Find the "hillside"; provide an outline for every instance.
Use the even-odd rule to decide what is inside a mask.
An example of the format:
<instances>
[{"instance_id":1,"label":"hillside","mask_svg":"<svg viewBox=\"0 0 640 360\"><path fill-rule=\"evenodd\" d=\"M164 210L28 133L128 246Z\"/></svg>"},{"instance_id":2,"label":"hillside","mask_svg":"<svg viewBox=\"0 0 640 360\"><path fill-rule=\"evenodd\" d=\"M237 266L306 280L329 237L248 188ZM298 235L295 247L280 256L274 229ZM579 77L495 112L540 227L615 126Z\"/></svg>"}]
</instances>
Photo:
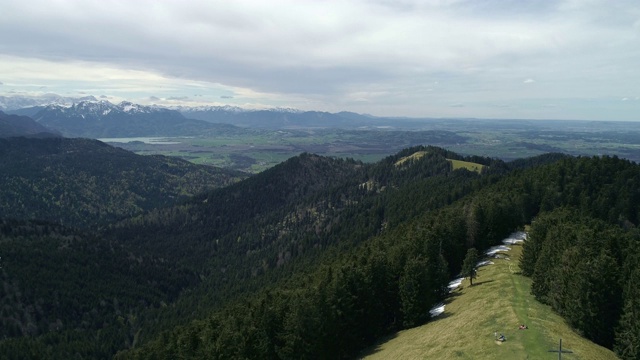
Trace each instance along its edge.
<instances>
[{"instance_id":1,"label":"hillside","mask_svg":"<svg viewBox=\"0 0 640 360\"><path fill-rule=\"evenodd\" d=\"M631 179L640 171L637 165L620 159L606 158L562 159L554 163L503 174L475 177L464 197L409 216L406 207L395 208L381 198L371 210L382 217L383 230L366 236L366 240L333 252L328 248L327 256L320 256L315 265L309 262L278 285L256 293L248 299L229 303L221 309L192 322L187 327L176 327L132 352L122 352L118 358L152 359L169 354L201 359L211 355L232 358L320 358L324 359L351 358L377 339L403 329L409 329L429 321L429 309L444 299L449 278L459 273L466 249L472 246L482 250L499 243L501 239L512 231L556 208L573 205L581 212L599 218L626 219L626 230L620 228L616 220L606 223L609 229L623 232L609 239L585 231L583 235L596 250L579 257L564 255L587 268L592 261L598 261L598 247L604 249L616 241L624 246L610 256L628 255L623 258L611 258L608 264L619 264L626 269L619 278L605 277L607 286L596 276L577 277L576 288L593 295L581 299L573 314L595 325L593 329L580 327L580 323L570 322L577 332L597 342L601 339L591 337L594 329L608 336L614 336L622 344L637 344L638 324L632 322L633 306L619 307L621 303L633 304L636 292L625 289L623 302L611 301L610 292L621 294L637 268L637 232L634 226L638 219L624 214L638 214L638 204L630 204L624 194L637 188ZM448 178L448 189L415 179L392 194L403 198L404 190L413 195L412 206L441 193L454 194L453 184L465 182ZM589 174L589 186L583 189L581 202L576 203L575 192L557 192L557 186L572 189L585 182L581 174ZM387 162L392 168L398 160L423 149L412 149L374 165L382 170ZM422 198L410 184L422 184L421 189L429 188L433 191ZM609 192L609 184L627 179L627 183L618 185L619 196ZM611 204L603 214L599 203L605 195ZM404 221L386 222L393 215L405 214ZM514 326L527 318L514 318ZM624 328L616 324L627 318ZM540 163L541 159L531 159L530 164ZM561 282L572 284L565 276ZM633 355L625 355L624 359L633 359ZM482 301L483 307L493 306ZM603 265L606 274L612 273ZM621 355L627 350L619 349Z\"/></svg>"},{"instance_id":2,"label":"hillside","mask_svg":"<svg viewBox=\"0 0 640 360\"><path fill-rule=\"evenodd\" d=\"M508 244L509 251L501 251L507 258L489 258L491 264L480 267L477 281L471 287L467 278L446 298L444 312L425 325L403 331L390 335L386 339L361 354L363 359L472 359L476 360L491 359L553 359L555 355L548 352L558 348L559 339L563 339L563 348L573 353L566 358L590 360L603 360L617 358L612 351L587 340L574 331L561 317L553 312L550 307L537 302L531 294L531 280L520 273L518 263L522 250L522 244ZM504 343L495 341L494 332L505 335L507 339ZM520 324L525 324L527 329L519 330Z\"/></svg>"},{"instance_id":3,"label":"hillside","mask_svg":"<svg viewBox=\"0 0 640 360\"><path fill-rule=\"evenodd\" d=\"M60 134L44 126L39 124L29 117L5 114L4 112L0 111L0 138L25 136L23 137L58 137Z\"/></svg>"},{"instance_id":4,"label":"hillside","mask_svg":"<svg viewBox=\"0 0 640 360\"><path fill-rule=\"evenodd\" d=\"M136 318L142 311L152 307L157 307L177 297L179 288L175 284L188 284L194 282L190 274L168 267L159 262L143 261L127 250L91 233L40 221L9 221L0 219L0 308L0 353L3 358L30 359L109 358L115 351L123 346L131 346L136 324ZM31 341L38 338L41 342Z\"/></svg>"},{"instance_id":5,"label":"hillside","mask_svg":"<svg viewBox=\"0 0 640 360\"><path fill-rule=\"evenodd\" d=\"M192 197L174 205L156 209L112 223L74 249L88 259L95 243L112 252L104 261L43 263L39 277L46 278L65 271L86 275L69 277L80 284L88 278L99 279L105 288L94 292L106 305L115 294L107 290L132 281L155 290L125 314L115 306L89 307L89 314L65 314L61 321L80 331L61 332L50 322L20 320L19 324L35 323L36 336L25 337L15 330L11 338L0 341L0 351L24 359L25 349L45 349L50 358L103 358L106 352L120 359L191 358L345 359L354 357L386 336L430 322L429 309L446 299L448 281L459 273L469 248L485 250L524 225L532 223L530 243L524 244L522 273L529 277L537 300L546 303L566 319L577 332L623 354L638 343L634 337L640 325L633 318L637 296L638 242L640 168L634 163L616 158L569 158L555 155L523 160L513 164L483 157L466 157L435 147L409 148L373 164L303 154L245 180ZM20 224L4 226L10 233L4 252L21 250L23 258L43 259L38 252L51 242L47 252L63 251L69 245L49 238L40 228L24 233ZM462 168L454 170L450 159L486 166L481 173ZM11 309L29 308L29 300L16 301L13 295L2 297ZM19 247L14 235L26 233L37 246ZM56 283L40 283L33 290L42 293L55 293ZM496 286L498 282L485 282L482 268L477 289ZM5 284L21 283L17 273L6 273ZM589 276L589 264L595 264L604 276ZM132 272L99 271L113 267L131 267ZM568 306L578 293L593 294L579 297L579 307ZM573 269L579 270L580 277L569 282ZM120 319L120 328L103 319ZM59 297L73 296L75 289L68 289ZM13 310L7 321L18 318L19 310ZM533 317L516 319L538 325ZM64 233L60 240L74 238L73 233ZM113 330L104 343L105 327ZM547 256L556 248L559 257ZM537 258L551 258L555 261L546 263ZM31 265L18 262L11 267ZM41 306L37 296L33 306Z\"/></svg>"},{"instance_id":6,"label":"hillside","mask_svg":"<svg viewBox=\"0 0 640 360\"><path fill-rule=\"evenodd\" d=\"M53 138L43 139L8 138L0 140L0 218L33 219L47 220L75 226L88 226L116 220L156 208L173 204L180 200L201 192L230 184L247 176L242 173L205 166L195 165L183 160L159 156L141 156L94 140Z\"/></svg>"}]
</instances>

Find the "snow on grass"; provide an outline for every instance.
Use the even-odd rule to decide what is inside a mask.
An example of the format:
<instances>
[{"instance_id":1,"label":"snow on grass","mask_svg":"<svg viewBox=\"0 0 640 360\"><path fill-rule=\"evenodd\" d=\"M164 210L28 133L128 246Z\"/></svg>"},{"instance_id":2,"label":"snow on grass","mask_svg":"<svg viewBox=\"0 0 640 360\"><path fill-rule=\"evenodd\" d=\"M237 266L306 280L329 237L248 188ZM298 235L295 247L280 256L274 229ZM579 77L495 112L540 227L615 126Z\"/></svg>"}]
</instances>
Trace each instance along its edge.
<instances>
[{"instance_id":1,"label":"snow on grass","mask_svg":"<svg viewBox=\"0 0 640 360\"><path fill-rule=\"evenodd\" d=\"M443 303L439 303L439 304L433 307L429 312L431 316L431 317L435 317L443 313L445 309L445 305Z\"/></svg>"},{"instance_id":2,"label":"snow on grass","mask_svg":"<svg viewBox=\"0 0 640 360\"><path fill-rule=\"evenodd\" d=\"M486 261L481 261L476 264L476 267L486 266L487 265L491 265L495 263L489 260L484 260Z\"/></svg>"},{"instance_id":3,"label":"snow on grass","mask_svg":"<svg viewBox=\"0 0 640 360\"><path fill-rule=\"evenodd\" d=\"M461 285L462 282L464 278L460 277L462 278L458 278L452 281L448 284L448 288L450 292L454 290Z\"/></svg>"},{"instance_id":4,"label":"snow on grass","mask_svg":"<svg viewBox=\"0 0 640 360\"><path fill-rule=\"evenodd\" d=\"M522 243L526 240L527 236L528 235L524 232L520 231L519 232L515 232L513 233L507 238L502 241L504 245L512 245L520 243Z\"/></svg>"},{"instance_id":5,"label":"snow on grass","mask_svg":"<svg viewBox=\"0 0 640 360\"><path fill-rule=\"evenodd\" d=\"M499 246L494 246L488 249L485 253L488 256L495 256L497 253L502 252L507 252L511 250L511 248L504 245L497 245Z\"/></svg>"},{"instance_id":6,"label":"snow on grass","mask_svg":"<svg viewBox=\"0 0 640 360\"><path fill-rule=\"evenodd\" d=\"M510 251L512 249L505 245L511 245L520 243L524 242L527 236L525 232L515 232L507 238L503 240L503 245L495 246L486 251L485 254L490 257L495 257L498 253ZM443 313L445 309L445 305L443 303L439 303L439 304L433 307L429 312L431 317L435 317ZM448 285L449 292L453 291L460 286L464 278L461 277L451 281ZM480 267L494 264L494 262L490 260L485 260L477 263L475 267Z\"/></svg>"}]
</instances>

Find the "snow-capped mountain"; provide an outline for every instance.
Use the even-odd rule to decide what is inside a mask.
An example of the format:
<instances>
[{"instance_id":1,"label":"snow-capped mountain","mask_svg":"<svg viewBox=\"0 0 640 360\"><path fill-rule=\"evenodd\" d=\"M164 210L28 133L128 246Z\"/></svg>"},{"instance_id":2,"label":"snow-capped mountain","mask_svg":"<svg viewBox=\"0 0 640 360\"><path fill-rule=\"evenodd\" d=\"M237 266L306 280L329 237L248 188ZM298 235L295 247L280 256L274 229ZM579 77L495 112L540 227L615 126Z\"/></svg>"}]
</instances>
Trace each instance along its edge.
<instances>
[{"instance_id":1,"label":"snow-capped mountain","mask_svg":"<svg viewBox=\"0 0 640 360\"><path fill-rule=\"evenodd\" d=\"M50 128L58 130L64 135L70 137L90 137L95 138L118 137L155 136L171 136L194 135L215 131L219 126L201 120L187 119L177 111L158 107L141 105L128 102L113 104L107 101L82 101L68 105L56 104L34 109L35 113L31 115L34 120Z\"/></svg>"},{"instance_id":2,"label":"snow-capped mountain","mask_svg":"<svg viewBox=\"0 0 640 360\"><path fill-rule=\"evenodd\" d=\"M197 112L224 112L239 113L243 112L252 111L240 107L228 105L218 106L202 105L204 106L184 106L180 105L178 106L171 106L167 108L171 109L176 110L182 113Z\"/></svg>"},{"instance_id":3,"label":"snow-capped mountain","mask_svg":"<svg viewBox=\"0 0 640 360\"><path fill-rule=\"evenodd\" d=\"M264 110L268 111L284 113L292 113L297 114L306 112L298 109L287 107L276 107L274 108L268 108Z\"/></svg>"},{"instance_id":4,"label":"snow-capped mountain","mask_svg":"<svg viewBox=\"0 0 640 360\"><path fill-rule=\"evenodd\" d=\"M106 137L129 136L134 133L138 136L149 136L153 134L185 134L187 127L189 134L198 134L199 129L203 129L205 125L192 123L189 127L179 126L181 130L170 129L166 127L197 120L208 122L208 127L225 124L248 128L277 129L290 128L358 128L388 125L386 120L352 113L332 113L316 111L305 111L288 107L278 107L257 110L228 105L220 106L177 106L165 107L161 105L146 106L126 101L116 104L92 97L80 98L66 98L51 93L36 100L16 97L0 97L0 105L9 108L23 107L28 104L39 105L4 112L13 114L32 117L44 125L60 131L66 136Z\"/></svg>"},{"instance_id":5,"label":"snow-capped mountain","mask_svg":"<svg viewBox=\"0 0 640 360\"><path fill-rule=\"evenodd\" d=\"M81 101L94 101L98 100L94 96L74 97L66 97L55 94L42 94L44 95L30 96L17 95L11 96L0 96L0 109L7 111L40 106L55 105L68 106Z\"/></svg>"}]
</instances>

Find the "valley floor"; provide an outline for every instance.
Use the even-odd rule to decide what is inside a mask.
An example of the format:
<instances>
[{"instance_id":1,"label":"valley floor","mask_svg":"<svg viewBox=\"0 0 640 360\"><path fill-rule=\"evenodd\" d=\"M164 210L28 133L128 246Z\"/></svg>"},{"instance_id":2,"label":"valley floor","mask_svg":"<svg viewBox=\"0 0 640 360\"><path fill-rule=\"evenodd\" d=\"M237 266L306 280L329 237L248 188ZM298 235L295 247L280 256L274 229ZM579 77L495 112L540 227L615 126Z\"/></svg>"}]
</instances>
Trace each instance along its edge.
<instances>
[{"instance_id":1,"label":"valley floor","mask_svg":"<svg viewBox=\"0 0 640 360\"><path fill-rule=\"evenodd\" d=\"M492 260L494 264L480 267L473 286L469 286L469 282L466 278L460 287L454 290L445 302L445 311L430 323L394 334L377 345L363 353L361 357L368 359L537 359L555 359L559 355L548 351L558 348L560 338L564 349L574 351L562 358L594 360L617 359L613 352L583 338L569 327L561 317L553 312L550 307L537 302L530 293L531 280L519 274L518 260L522 250L522 245L511 245L506 258ZM495 340L495 332L504 334L507 339L504 343ZM520 323L529 326L526 330L519 330Z\"/></svg>"}]
</instances>

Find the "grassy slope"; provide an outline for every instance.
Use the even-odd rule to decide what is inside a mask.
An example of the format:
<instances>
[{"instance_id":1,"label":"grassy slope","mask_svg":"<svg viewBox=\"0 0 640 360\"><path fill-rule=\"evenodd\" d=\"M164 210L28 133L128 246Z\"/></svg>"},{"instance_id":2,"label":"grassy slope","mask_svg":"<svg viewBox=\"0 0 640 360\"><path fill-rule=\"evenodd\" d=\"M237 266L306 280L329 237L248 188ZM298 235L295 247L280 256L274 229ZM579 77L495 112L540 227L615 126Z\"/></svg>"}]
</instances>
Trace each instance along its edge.
<instances>
[{"instance_id":1,"label":"grassy slope","mask_svg":"<svg viewBox=\"0 0 640 360\"><path fill-rule=\"evenodd\" d=\"M452 164L453 170L459 169L460 168L464 168L470 171L474 171L480 173L484 166L484 165L471 162L464 161L451 159L446 159ZM405 162L410 161L417 160L426 155L427 151L419 151L407 156L402 158L398 160L395 164L395 166L402 166Z\"/></svg>"},{"instance_id":2,"label":"grassy slope","mask_svg":"<svg viewBox=\"0 0 640 360\"><path fill-rule=\"evenodd\" d=\"M454 170L461 168L465 168L470 171L474 171L480 173L481 171L484 167L484 165L471 162L469 162L458 160L448 159L452 164Z\"/></svg>"},{"instance_id":3,"label":"grassy slope","mask_svg":"<svg viewBox=\"0 0 640 360\"><path fill-rule=\"evenodd\" d=\"M517 273L521 246L515 244L510 252L511 261L502 259L493 260L495 264L480 268L475 284L471 288L467 279L452 295L446 302L445 312L438 319L420 327L403 331L394 335L366 352L363 356L368 359L552 359L558 358L557 353L549 353L548 350L558 347L558 339L563 338L563 348L572 350L573 354L562 355L567 359L616 359L615 355L610 351L581 337L568 327L565 322L548 307L536 301L530 293L531 280ZM494 342L494 334L496 330L507 337L507 341L503 343ZM518 330L518 324L528 324L529 330Z\"/></svg>"},{"instance_id":4,"label":"grassy slope","mask_svg":"<svg viewBox=\"0 0 640 360\"><path fill-rule=\"evenodd\" d=\"M418 151L408 156L406 156L398 160L395 164L395 166L400 166L405 163L405 162L414 160L418 160L427 154L427 151Z\"/></svg>"}]
</instances>

